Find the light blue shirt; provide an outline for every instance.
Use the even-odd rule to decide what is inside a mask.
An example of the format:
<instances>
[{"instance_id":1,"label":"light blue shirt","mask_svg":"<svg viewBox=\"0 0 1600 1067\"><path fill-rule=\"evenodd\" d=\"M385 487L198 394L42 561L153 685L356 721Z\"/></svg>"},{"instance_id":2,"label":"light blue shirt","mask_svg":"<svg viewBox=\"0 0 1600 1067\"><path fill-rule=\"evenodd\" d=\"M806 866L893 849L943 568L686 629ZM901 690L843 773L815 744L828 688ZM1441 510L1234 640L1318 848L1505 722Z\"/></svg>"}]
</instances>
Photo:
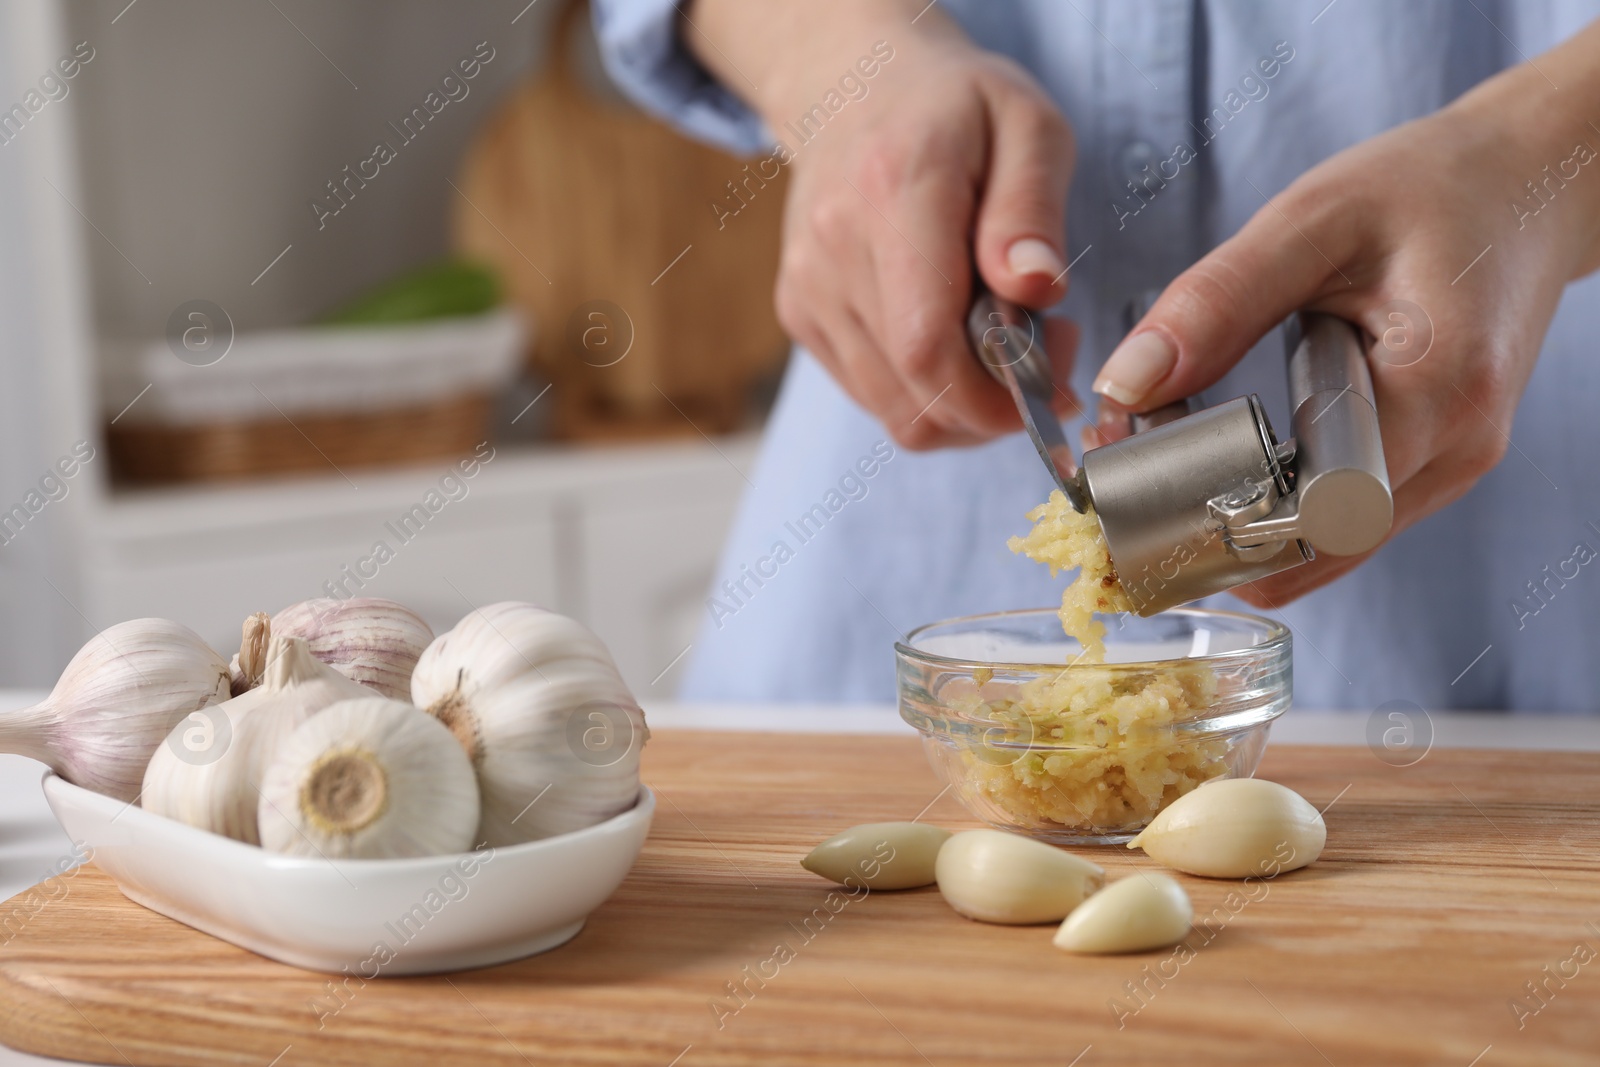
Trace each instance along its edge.
<instances>
[{"instance_id":1,"label":"light blue shirt","mask_svg":"<svg viewBox=\"0 0 1600 1067\"><path fill-rule=\"evenodd\" d=\"M1600 14L1600 3L1553 0L1307 0L946 0L941 5L980 45L1013 57L1035 74L1075 127L1078 158L1067 211L1074 286L1059 310L1084 328L1075 383L1081 396L1120 334L1121 311L1134 294L1163 285L1243 224L1270 197L1327 156L1439 107L1491 74L1551 47ZM703 700L888 701L895 697L892 642L910 628L951 615L1054 604L1062 583L1005 547L1050 486L1027 441L1018 434L972 449L915 454L892 447L878 423L855 405L807 353L795 352L694 647L682 695ZM1370 710L1399 699L1430 708L1499 708L1594 713L1600 706L1600 563L1574 562L1600 551L1600 355L1600 280L1592 277L1569 286L1521 403L1507 458L1465 497L1396 537L1359 570L1275 613L1294 630L1296 702L1302 706ZM672 0L599 0L596 20L612 75L638 101L699 137L748 153L769 151L773 135L680 48ZM1206 395L1208 403L1259 391L1280 434L1288 432L1280 341L1270 338ZM1171 157L1180 143L1197 153L1147 204L1131 196L1128 177ZM1278 71L1266 80L1260 61L1277 58Z\"/></svg>"}]
</instances>

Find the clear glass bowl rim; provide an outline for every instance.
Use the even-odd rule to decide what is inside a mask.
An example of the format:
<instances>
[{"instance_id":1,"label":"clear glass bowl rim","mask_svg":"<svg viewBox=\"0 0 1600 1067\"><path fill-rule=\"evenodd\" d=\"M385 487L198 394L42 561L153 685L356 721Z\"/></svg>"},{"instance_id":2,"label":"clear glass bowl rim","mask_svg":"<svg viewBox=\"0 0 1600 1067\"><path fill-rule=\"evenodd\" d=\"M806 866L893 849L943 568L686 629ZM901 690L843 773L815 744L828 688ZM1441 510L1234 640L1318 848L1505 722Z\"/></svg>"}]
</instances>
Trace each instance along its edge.
<instances>
[{"instance_id":1,"label":"clear glass bowl rim","mask_svg":"<svg viewBox=\"0 0 1600 1067\"><path fill-rule=\"evenodd\" d=\"M1047 614L1055 618L1058 609L1054 607L1016 609L954 617L925 624L910 631L894 644L896 655L911 661L938 667L968 670L993 669L1008 671L1084 670L1107 671L1143 671L1184 663L1226 664L1235 661L1279 654L1291 640L1291 631L1284 625L1264 616L1221 609L1181 606L1164 610L1157 616L1187 616L1192 618L1237 620L1263 630L1267 636L1261 643L1214 654L1166 659L1107 663L1042 663L956 659L917 649L911 645L919 636L938 628L958 624L1017 618ZM1114 643L1108 633L1107 645Z\"/></svg>"}]
</instances>

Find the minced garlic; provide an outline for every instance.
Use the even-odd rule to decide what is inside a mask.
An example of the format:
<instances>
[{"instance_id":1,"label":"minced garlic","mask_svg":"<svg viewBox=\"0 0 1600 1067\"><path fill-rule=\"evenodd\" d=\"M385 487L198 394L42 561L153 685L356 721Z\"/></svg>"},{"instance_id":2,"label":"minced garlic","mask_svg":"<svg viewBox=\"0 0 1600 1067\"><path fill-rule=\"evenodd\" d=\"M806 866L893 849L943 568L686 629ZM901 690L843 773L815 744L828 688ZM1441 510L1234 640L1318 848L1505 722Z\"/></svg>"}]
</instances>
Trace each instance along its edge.
<instances>
[{"instance_id":1,"label":"minced garlic","mask_svg":"<svg viewBox=\"0 0 1600 1067\"><path fill-rule=\"evenodd\" d=\"M1079 572L1063 593L1060 615L1064 632L1078 641L1082 647L1081 662L1098 663L1105 661L1104 624L1093 617L1095 613L1132 611L1132 606L1120 584L1092 505L1082 513L1074 510L1063 491L1054 490L1047 502L1031 510L1026 517L1035 524L1026 536L1010 538L1007 547L1035 561L1049 565L1053 577L1063 570L1075 569Z\"/></svg>"},{"instance_id":2,"label":"minced garlic","mask_svg":"<svg viewBox=\"0 0 1600 1067\"><path fill-rule=\"evenodd\" d=\"M1217 681L1207 665L1190 661L1143 670L1118 667L1095 668L1105 660L1105 626L1095 614L1131 611L1092 508L1080 515L1058 490L1027 516L1035 525L1026 536L1010 539L1011 549L1050 566L1053 574L1075 568L1078 572L1063 594L1060 616L1065 633L1079 642L1082 651L1067 669L1033 679L1002 698L974 692L969 699L954 699L963 712L993 721L1009 741L1001 747L965 751L969 789L1026 825L1054 824L1088 833L1115 833L1139 829L1164 806L1209 779L1225 774L1228 745L1224 739L1179 740L1173 728L1214 703Z\"/></svg>"},{"instance_id":3,"label":"minced garlic","mask_svg":"<svg viewBox=\"0 0 1600 1067\"><path fill-rule=\"evenodd\" d=\"M1009 697L972 696L950 700L956 711L994 723L998 729L985 735L991 743L962 750L968 789L1026 826L1043 828L1053 824L1088 833L1115 833L1139 830L1163 807L1205 781L1226 773L1227 741L1220 739L1181 740L1180 727L1214 702L1217 678L1206 665L1195 663L1132 671L1122 668L1098 668L1083 664L1024 683Z\"/></svg>"}]
</instances>

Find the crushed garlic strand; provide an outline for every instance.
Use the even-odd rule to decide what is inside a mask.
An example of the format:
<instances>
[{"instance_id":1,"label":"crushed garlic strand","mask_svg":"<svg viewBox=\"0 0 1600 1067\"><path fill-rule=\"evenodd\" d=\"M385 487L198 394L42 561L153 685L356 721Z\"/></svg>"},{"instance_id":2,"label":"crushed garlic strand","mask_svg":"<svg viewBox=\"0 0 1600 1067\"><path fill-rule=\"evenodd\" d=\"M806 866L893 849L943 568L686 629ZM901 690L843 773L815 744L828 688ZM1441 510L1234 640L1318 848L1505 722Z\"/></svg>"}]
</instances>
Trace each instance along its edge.
<instances>
[{"instance_id":1,"label":"crushed garlic strand","mask_svg":"<svg viewBox=\"0 0 1600 1067\"><path fill-rule=\"evenodd\" d=\"M1008 548L1049 566L1053 577L1065 570L1077 570L1076 576L1063 592L1060 616L1064 632L1082 646L1081 662L1102 663L1105 659L1105 624L1094 617L1096 613L1127 612L1134 610L1120 583L1092 505L1079 514L1060 490L1053 491L1046 502L1031 510L1026 517L1035 524L1025 536L1010 538Z\"/></svg>"}]
</instances>

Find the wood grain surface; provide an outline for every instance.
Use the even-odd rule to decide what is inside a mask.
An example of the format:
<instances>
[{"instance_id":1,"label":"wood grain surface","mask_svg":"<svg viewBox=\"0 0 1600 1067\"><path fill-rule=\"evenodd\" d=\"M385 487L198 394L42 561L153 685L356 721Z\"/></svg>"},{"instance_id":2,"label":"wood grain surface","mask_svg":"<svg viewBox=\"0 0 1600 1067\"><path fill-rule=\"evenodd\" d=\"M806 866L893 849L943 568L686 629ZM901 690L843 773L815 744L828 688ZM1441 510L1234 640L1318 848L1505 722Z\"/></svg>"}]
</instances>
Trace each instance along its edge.
<instances>
[{"instance_id":1,"label":"wood grain surface","mask_svg":"<svg viewBox=\"0 0 1600 1067\"><path fill-rule=\"evenodd\" d=\"M788 171L771 160L738 158L690 139L613 95L601 96L585 78L578 33L588 21L588 4L574 0L565 2L549 41L548 60L498 105L465 154L452 203L456 250L497 268L509 299L535 322L531 362L554 387L542 406L550 409L552 431L563 439L610 440L729 432L748 425L751 385L781 368L789 344L772 305Z\"/></svg>"},{"instance_id":2,"label":"wood grain surface","mask_svg":"<svg viewBox=\"0 0 1600 1067\"><path fill-rule=\"evenodd\" d=\"M714 733L659 730L646 753L646 777L661 797L654 829L633 875L570 945L536 958L451 977L379 979L331 996L327 978L267 961L131 904L94 868L64 878L0 948L0 1041L31 1052L107 1063L252 1065L637 1064L653 1067L747 1064L1097 1064L1570 1065L1600 1063L1600 755L1437 750L1409 769L1389 768L1364 749L1272 747L1260 771L1327 809L1328 846L1318 865L1254 885L1182 877L1201 919L1185 951L1084 959L1052 948L1050 927L1006 928L962 920L930 889L844 898L796 864L814 842L854 822L922 817L953 828L974 825L933 779L914 739ZM1124 849L1088 850L1116 876L1152 862Z\"/></svg>"}]
</instances>

